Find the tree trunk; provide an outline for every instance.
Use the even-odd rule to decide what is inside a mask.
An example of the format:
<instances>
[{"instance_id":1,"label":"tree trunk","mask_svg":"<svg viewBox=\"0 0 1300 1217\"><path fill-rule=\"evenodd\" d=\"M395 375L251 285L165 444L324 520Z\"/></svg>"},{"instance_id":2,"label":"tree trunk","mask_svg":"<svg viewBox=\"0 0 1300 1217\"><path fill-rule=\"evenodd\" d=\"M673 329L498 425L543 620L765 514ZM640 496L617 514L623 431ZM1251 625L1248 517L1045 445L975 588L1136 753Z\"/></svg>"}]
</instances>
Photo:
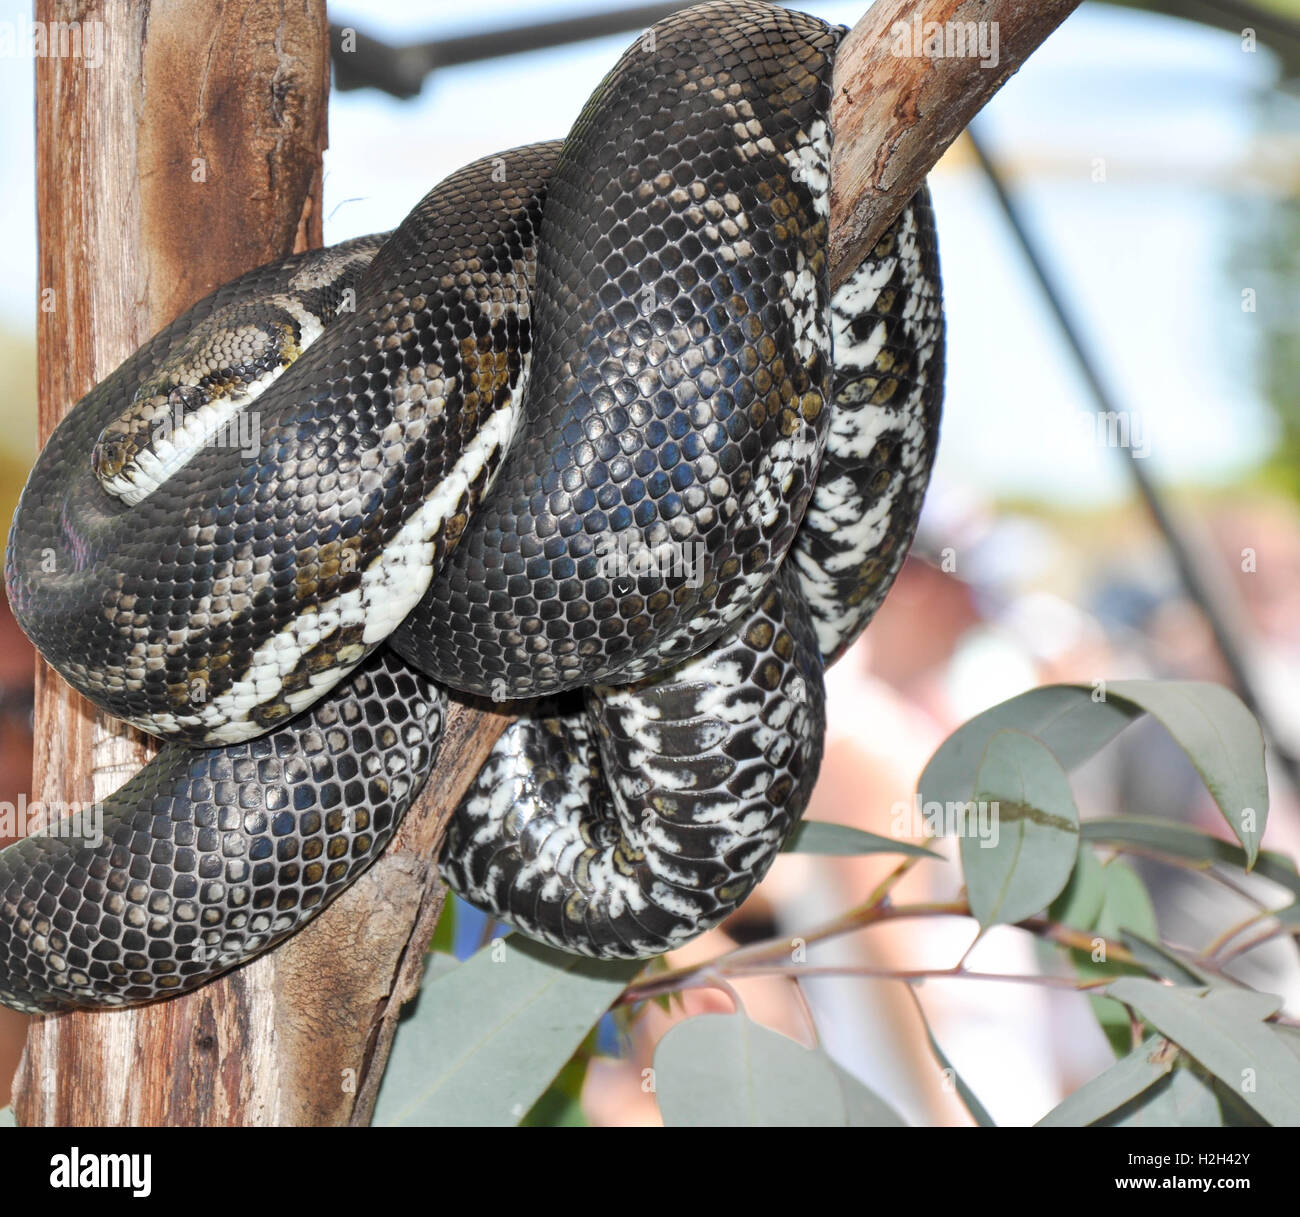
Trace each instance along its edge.
<instances>
[{"instance_id":1,"label":"tree trunk","mask_svg":"<svg viewBox=\"0 0 1300 1217\"><path fill-rule=\"evenodd\" d=\"M249 268L320 242L321 155L326 141L328 46L324 0L295 0L281 4L236 0L213 3L38 0L35 17L45 28L50 53L36 59L37 173L40 311L38 322L38 429L43 442L68 408L157 330L212 289ZM279 1056L271 981L274 963L211 985L199 993L141 1010L63 1015L33 1021L15 1085L15 1110L22 1124L239 1123L294 1119L294 1069ZM124 782L151 752L143 738L100 714L38 661L33 798L65 802L102 798Z\"/></svg>"},{"instance_id":2,"label":"tree trunk","mask_svg":"<svg viewBox=\"0 0 1300 1217\"><path fill-rule=\"evenodd\" d=\"M42 439L68 406L169 319L216 285L249 267L319 240L319 154L324 145L327 74L325 17L321 0L269 4L235 0L196 7L169 0L99 7L38 0L38 19L102 20L108 45L100 68L64 58L38 61L38 179L41 285L55 292L39 331ZM446 819L508 718L454 702L437 771L382 859L315 922L270 954L190 995L140 1010L55 1016L35 1022L17 1081L16 1108L21 1123L166 1124L361 1124L368 1120L402 1003L414 993L443 896L433 861ZM878 0L842 46L835 77L831 276L837 283L886 227L968 120L1075 6L1079 0ZM38 674L36 797L101 797L125 779L146 753L43 669ZM902 26L924 33L927 22L977 22L998 30L998 61L934 56L902 43ZM197 157L207 166L204 182L191 181Z\"/></svg>"}]
</instances>

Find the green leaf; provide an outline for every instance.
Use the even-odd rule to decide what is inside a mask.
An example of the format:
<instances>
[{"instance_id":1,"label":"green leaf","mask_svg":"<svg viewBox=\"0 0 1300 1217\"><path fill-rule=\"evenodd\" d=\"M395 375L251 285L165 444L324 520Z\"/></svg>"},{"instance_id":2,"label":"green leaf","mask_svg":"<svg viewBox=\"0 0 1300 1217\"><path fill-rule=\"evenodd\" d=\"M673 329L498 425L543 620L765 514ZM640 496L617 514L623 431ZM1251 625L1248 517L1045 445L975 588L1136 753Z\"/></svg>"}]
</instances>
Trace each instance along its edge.
<instances>
[{"instance_id":1,"label":"green leaf","mask_svg":"<svg viewBox=\"0 0 1300 1217\"><path fill-rule=\"evenodd\" d=\"M1205 866L1217 863L1245 869L1249 863L1246 853L1241 847L1198 830L1168 821L1141 817L1115 817L1081 822L1082 840L1102 845L1120 846L1182 859ZM1272 851L1260 851L1252 872L1290 891L1294 900L1288 905L1272 912L1285 925L1300 924L1300 876L1292 859Z\"/></svg>"},{"instance_id":2,"label":"green leaf","mask_svg":"<svg viewBox=\"0 0 1300 1217\"><path fill-rule=\"evenodd\" d=\"M995 1122L974 1093L953 1066L938 1042L928 1021L921 1003L914 990L909 985L909 991L924 1028L932 1055L956 1091L963 1104L979 1127L996 1127Z\"/></svg>"},{"instance_id":3,"label":"green leaf","mask_svg":"<svg viewBox=\"0 0 1300 1217\"><path fill-rule=\"evenodd\" d=\"M1161 1037L1150 1037L1130 1054L1078 1089L1038 1122L1038 1127L1082 1127L1092 1124L1125 1105L1152 1086L1172 1069L1177 1055L1177 1048Z\"/></svg>"},{"instance_id":4,"label":"green leaf","mask_svg":"<svg viewBox=\"0 0 1300 1217\"><path fill-rule=\"evenodd\" d=\"M1193 762L1233 832L1246 851L1249 870L1258 855L1269 803L1262 731L1254 717L1235 694L1218 684L1184 681L1117 681L1107 685L1107 696L1127 701L1157 718Z\"/></svg>"},{"instance_id":5,"label":"green leaf","mask_svg":"<svg viewBox=\"0 0 1300 1217\"><path fill-rule=\"evenodd\" d=\"M1051 685L1032 690L994 706L961 726L940 746L926 766L917 784L923 802L967 802L973 798L976 775L990 740L999 730L1014 729L1033 735L1051 751L1063 769L1070 771L1095 754L1137 716L1138 711L1124 702L1093 701L1090 692L1073 685Z\"/></svg>"},{"instance_id":6,"label":"green leaf","mask_svg":"<svg viewBox=\"0 0 1300 1217\"><path fill-rule=\"evenodd\" d=\"M851 1127L905 1127L907 1122L883 1099L842 1066L832 1060L830 1064L838 1082L844 1104L847 1125Z\"/></svg>"},{"instance_id":7,"label":"green leaf","mask_svg":"<svg viewBox=\"0 0 1300 1217\"><path fill-rule=\"evenodd\" d=\"M1126 931L1138 933L1149 939L1159 938L1154 908L1140 876L1129 863L1121 859L1113 859L1101 868L1102 902L1092 923L1084 928L1093 931L1100 937L1118 941ZM1132 1050L1132 1036L1128 1014L1121 1004L1108 997L1090 994L1088 1001L1116 1057L1123 1057ZM1089 952L1075 951L1070 954L1082 979L1093 980L1139 974L1140 969L1112 960L1094 961Z\"/></svg>"},{"instance_id":8,"label":"green leaf","mask_svg":"<svg viewBox=\"0 0 1300 1217\"><path fill-rule=\"evenodd\" d=\"M1081 838L1095 844L1132 847L1181 858L1205 865L1221 863L1245 869L1249 861L1246 852L1238 846L1196 829L1165 820L1141 817L1112 817L1082 821ZM1263 850L1253 866L1254 873L1286 888L1300 898L1300 877L1292 860L1283 855Z\"/></svg>"},{"instance_id":9,"label":"green leaf","mask_svg":"<svg viewBox=\"0 0 1300 1217\"><path fill-rule=\"evenodd\" d=\"M522 1127L585 1127L587 1123L581 1104L581 1095L596 1044L596 1036L594 1028L588 1035L580 1048L561 1070L544 1094L536 1102L521 1122Z\"/></svg>"},{"instance_id":10,"label":"green leaf","mask_svg":"<svg viewBox=\"0 0 1300 1217\"><path fill-rule=\"evenodd\" d=\"M941 855L914 843L897 840L848 826L828 822L804 820L795 827L784 847L785 851L809 854L841 856L890 853L944 860Z\"/></svg>"},{"instance_id":11,"label":"green leaf","mask_svg":"<svg viewBox=\"0 0 1300 1217\"><path fill-rule=\"evenodd\" d=\"M11 1107L7 1106L0 1109L0 1128L11 1127L17 1127L17 1120Z\"/></svg>"},{"instance_id":12,"label":"green leaf","mask_svg":"<svg viewBox=\"0 0 1300 1217\"><path fill-rule=\"evenodd\" d=\"M992 735L976 777L975 802L995 807L996 839L963 835L960 848L971 909L983 928L998 923L1014 923L1043 910L1064 888L1073 870L1078 848L1078 815L1066 774L1052 753L1037 739L1020 731L1002 730Z\"/></svg>"},{"instance_id":13,"label":"green leaf","mask_svg":"<svg viewBox=\"0 0 1300 1217\"><path fill-rule=\"evenodd\" d=\"M1187 1057L1181 1055L1172 1071L1131 1101L1095 1122L1102 1127L1158 1128L1173 1127L1221 1127L1224 1123L1222 1106L1213 1078Z\"/></svg>"},{"instance_id":14,"label":"green leaf","mask_svg":"<svg viewBox=\"0 0 1300 1217\"><path fill-rule=\"evenodd\" d=\"M1075 929L1092 929L1105 899L1106 884L1102 865L1092 850L1080 849L1068 885L1048 909L1052 920Z\"/></svg>"},{"instance_id":15,"label":"green leaf","mask_svg":"<svg viewBox=\"0 0 1300 1217\"><path fill-rule=\"evenodd\" d=\"M1104 891L1102 905L1093 926L1100 937L1118 941L1126 929L1149 938L1157 938L1159 933L1154 906L1143 882L1135 868L1122 859L1113 859L1103 867Z\"/></svg>"},{"instance_id":16,"label":"green leaf","mask_svg":"<svg viewBox=\"0 0 1300 1217\"><path fill-rule=\"evenodd\" d=\"M1300 1058L1300 1030L1287 1026L1278 1026L1275 1031L1289 1049Z\"/></svg>"},{"instance_id":17,"label":"green leaf","mask_svg":"<svg viewBox=\"0 0 1300 1217\"><path fill-rule=\"evenodd\" d=\"M1202 987L1221 983L1221 979L1182 956L1162 943L1145 938L1130 930L1120 930L1120 939L1146 971L1157 977L1179 985Z\"/></svg>"},{"instance_id":18,"label":"green leaf","mask_svg":"<svg viewBox=\"0 0 1300 1217\"><path fill-rule=\"evenodd\" d=\"M461 965L454 955L430 951L423 960L422 987L426 987L435 980L453 971ZM407 1017L407 1013L404 1009L403 1018Z\"/></svg>"},{"instance_id":19,"label":"green leaf","mask_svg":"<svg viewBox=\"0 0 1300 1217\"><path fill-rule=\"evenodd\" d=\"M456 898L451 892L447 891L434 934L427 950L448 955L454 955L455 942Z\"/></svg>"},{"instance_id":20,"label":"green leaf","mask_svg":"<svg viewBox=\"0 0 1300 1217\"><path fill-rule=\"evenodd\" d=\"M608 1007L643 965L637 961L594 961L566 954L513 935L486 947L448 971L427 972L413 1013L400 1023L377 1103L375 1125L515 1125L521 1120L547 1088Z\"/></svg>"},{"instance_id":21,"label":"green leaf","mask_svg":"<svg viewBox=\"0 0 1300 1217\"><path fill-rule=\"evenodd\" d=\"M700 1015L676 1024L661 1038L654 1055L655 1084L660 1111L667 1127L813 1126L878 1126L903 1122L879 1097L838 1067L824 1053L810 1049L741 1015Z\"/></svg>"},{"instance_id":22,"label":"green leaf","mask_svg":"<svg viewBox=\"0 0 1300 1217\"><path fill-rule=\"evenodd\" d=\"M1134 1007L1143 1017L1197 1060L1235 1096L1276 1126L1300 1126L1300 1059L1263 1019L1279 1010L1282 998L1240 989L1218 988L1199 993L1137 978L1123 978L1108 987L1112 996Z\"/></svg>"},{"instance_id":23,"label":"green leaf","mask_svg":"<svg viewBox=\"0 0 1300 1217\"><path fill-rule=\"evenodd\" d=\"M1034 689L991 708L963 725L940 746L923 771L917 787L923 802L966 802L972 798L976 774L989 741L997 731L1008 728L1025 731L1044 743L1067 772L1092 756L1140 714L1146 711L1161 722L1192 760L1253 864L1267 817L1268 799L1262 734L1252 715L1232 692L1220 686L1203 682L1121 681L1110 683L1103 701L1094 701L1093 689L1075 685L1055 685Z\"/></svg>"}]
</instances>

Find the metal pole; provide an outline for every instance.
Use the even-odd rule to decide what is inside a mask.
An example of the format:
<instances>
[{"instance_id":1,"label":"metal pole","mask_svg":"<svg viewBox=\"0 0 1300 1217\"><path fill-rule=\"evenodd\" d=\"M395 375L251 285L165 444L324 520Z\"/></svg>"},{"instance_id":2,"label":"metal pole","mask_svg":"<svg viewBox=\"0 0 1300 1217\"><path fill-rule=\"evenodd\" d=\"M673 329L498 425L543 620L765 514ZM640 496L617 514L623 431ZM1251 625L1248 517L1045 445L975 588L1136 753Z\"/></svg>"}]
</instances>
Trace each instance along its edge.
<instances>
[{"instance_id":1,"label":"metal pole","mask_svg":"<svg viewBox=\"0 0 1300 1217\"><path fill-rule=\"evenodd\" d=\"M1206 621L1239 695L1257 718L1292 786L1300 791L1300 761L1281 744L1258 695L1245 651L1229 622L1230 613L1215 593L1213 580L1147 470L1130 447L1119 448L1138 493L1167 544L1187 596L1196 604ZM1087 347L1079 327L1066 308L1064 292L1052 276L998 170L972 123L966 132L978 162L993 191L994 196L1091 393L1096 411L1103 415L1118 413L1118 402L1099 371L1099 364Z\"/></svg>"}]
</instances>

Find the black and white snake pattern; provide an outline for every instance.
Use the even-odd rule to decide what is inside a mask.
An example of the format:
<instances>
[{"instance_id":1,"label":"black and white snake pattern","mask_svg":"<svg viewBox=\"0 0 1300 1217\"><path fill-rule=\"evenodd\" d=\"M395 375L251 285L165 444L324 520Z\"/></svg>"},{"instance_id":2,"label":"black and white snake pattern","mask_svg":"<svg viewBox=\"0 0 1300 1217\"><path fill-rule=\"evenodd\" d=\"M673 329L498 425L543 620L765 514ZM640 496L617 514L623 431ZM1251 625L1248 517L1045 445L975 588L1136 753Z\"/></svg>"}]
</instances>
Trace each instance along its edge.
<instances>
[{"instance_id":1,"label":"black and white snake pattern","mask_svg":"<svg viewBox=\"0 0 1300 1217\"><path fill-rule=\"evenodd\" d=\"M447 695L526 700L455 812L440 861L450 887L494 916L573 953L649 958L691 939L735 910L765 873L806 806L821 761L824 670L865 627L895 577L914 531L938 436L944 332L933 218L923 189L832 298L827 276L831 71L841 30L796 12L747 0L722 0L671 15L625 52L565 138L472 163L437 186L393 232L264 266L215 291L141 348L70 411L37 459L15 517L6 556L6 586L17 619L52 667L99 707L169 742L154 761L103 804L102 835L30 836L0 853L0 1002L28 1011L138 1003L189 990L277 943L328 904L384 847L435 763Z\"/></svg>"}]
</instances>

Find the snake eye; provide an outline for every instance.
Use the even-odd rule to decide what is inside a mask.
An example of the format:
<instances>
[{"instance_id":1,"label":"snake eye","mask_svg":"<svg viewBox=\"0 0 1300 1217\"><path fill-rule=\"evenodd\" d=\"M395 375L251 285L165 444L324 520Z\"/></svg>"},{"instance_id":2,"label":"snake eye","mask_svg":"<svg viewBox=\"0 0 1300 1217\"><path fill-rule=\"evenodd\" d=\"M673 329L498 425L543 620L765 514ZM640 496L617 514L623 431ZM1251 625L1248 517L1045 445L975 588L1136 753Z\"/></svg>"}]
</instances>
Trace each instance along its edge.
<instances>
[{"instance_id":1,"label":"snake eye","mask_svg":"<svg viewBox=\"0 0 1300 1217\"><path fill-rule=\"evenodd\" d=\"M183 409L188 409L196 407L201 404L203 395L200 389L194 386L186 385L180 385L171 389L167 396L168 404L173 407L179 407Z\"/></svg>"},{"instance_id":2,"label":"snake eye","mask_svg":"<svg viewBox=\"0 0 1300 1217\"><path fill-rule=\"evenodd\" d=\"M100 477L116 475L121 469L125 461L125 453L123 444L119 440L101 439L92 450L91 461L92 470Z\"/></svg>"}]
</instances>

